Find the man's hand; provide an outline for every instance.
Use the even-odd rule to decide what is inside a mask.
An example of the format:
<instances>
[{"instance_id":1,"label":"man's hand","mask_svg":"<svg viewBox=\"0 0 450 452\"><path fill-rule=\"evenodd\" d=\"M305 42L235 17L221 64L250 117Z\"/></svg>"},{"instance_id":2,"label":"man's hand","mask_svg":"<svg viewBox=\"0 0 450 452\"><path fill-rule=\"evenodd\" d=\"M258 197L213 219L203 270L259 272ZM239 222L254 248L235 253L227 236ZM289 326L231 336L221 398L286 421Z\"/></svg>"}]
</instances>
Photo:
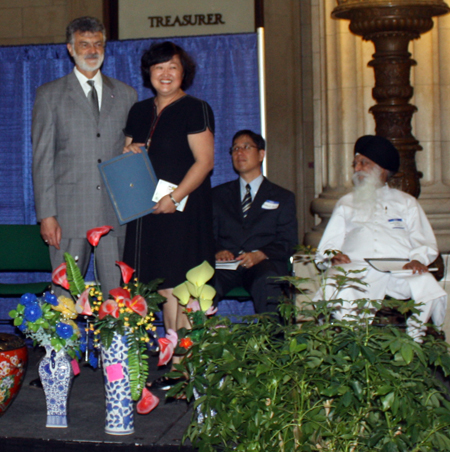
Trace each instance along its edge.
<instances>
[{"instance_id":1,"label":"man's hand","mask_svg":"<svg viewBox=\"0 0 450 452\"><path fill-rule=\"evenodd\" d=\"M221 250L215 254L215 259L218 261L227 261L234 260L234 254L227 250Z\"/></svg>"},{"instance_id":2,"label":"man's hand","mask_svg":"<svg viewBox=\"0 0 450 452\"><path fill-rule=\"evenodd\" d=\"M423 264L416 260L412 260L403 266L403 269L408 270L412 270L413 274L417 273L422 274L426 272L428 272L428 268Z\"/></svg>"},{"instance_id":3,"label":"man's hand","mask_svg":"<svg viewBox=\"0 0 450 452\"><path fill-rule=\"evenodd\" d=\"M236 259L236 260L241 261L240 266L247 268L250 268L264 260L268 258L267 257L262 251L257 250L252 252L244 253L240 254Z\"/></svg>"},{"instance_id":4,"label":"man's hand","mask_svg":"<svg viewBox=\"0 0 450 452\"><path fill-rule=\"evenodd\" d=\"M53 246L57 249L60 250L61 232L61 228L58 222L55 217L48 217L41 220L41 224L40 231L41 235L44 240L49 246Z\"/></svg>"},{"instance_id":5,"label":"man's hand","mask_svg":"<svg viewBox=\"0 0 450 452\"><path fill-rule=\"evenodd\" d=\"M331 260L333 266L338 265L346 264L351 263L351 262L350 258L346 255L342 253L339 253L335 255Z\"/></svg>"}]
</instances>

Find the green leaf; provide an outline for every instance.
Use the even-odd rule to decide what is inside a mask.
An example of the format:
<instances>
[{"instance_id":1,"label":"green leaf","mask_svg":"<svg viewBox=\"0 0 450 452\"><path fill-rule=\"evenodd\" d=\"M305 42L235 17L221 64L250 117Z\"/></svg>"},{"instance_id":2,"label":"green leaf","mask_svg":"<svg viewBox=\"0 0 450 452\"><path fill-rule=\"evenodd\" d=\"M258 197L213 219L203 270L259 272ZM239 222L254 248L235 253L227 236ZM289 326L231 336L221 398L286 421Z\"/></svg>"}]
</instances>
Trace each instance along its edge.
<instances>
[{"instance_id":1,"label":"green leaf","mask_svg":"<svg viewBox=\"0 0 450 452\"><path fill-rule=\"evenodd\" d=\"M100 329L100 337L102 345L108 350L111 345L113 339L114 333L112 329L105 327L104 327Z\"/></svg>"},{"instance_id":2,"label":"green leaf","mask_svg":"<svg viewBox=\"0 0 450 452\"><path fill-rule=\"evenodd\" d=\"M74 259L68 252L64 253L64 258L66 263L66 267L67 279L69 283L70 287L70 292L72 296L76 297L82 293L85 289L85 282L83 277Z\"/></svg>"},{"instance_id":3,"label":"green leaf","mask_svg":"<svg viewBox=\"0 0 450 452\"><path fill-rule=\"evenodd\" d=\"M382 401L382 405L383 411L386 411L390 409L393 402L395 398L395 393L393 392L391 392L389 393L381 399Z\"/></svg>"},{"instance_id":4,"label":"green leaf","mask_svg":"<svg viewBox=\"0 0 450 452\"><path fill-rule=\"evenodd\" d=\"M403 343L403 344L400 350L402 356L406 363L406 364L410 364L413 358L414 354L413 349L409 343Z\"/></svg>"},{"instance_id":5,"label":"green leaf","mask_svg":"<svg viewBox=\"0 0 450 452\"><path fill-rule=\"evenodd\" d=\"M16 318L18 314L16 310L11 310L8 315L12 318Z\"/></svg>"}]
</instances>

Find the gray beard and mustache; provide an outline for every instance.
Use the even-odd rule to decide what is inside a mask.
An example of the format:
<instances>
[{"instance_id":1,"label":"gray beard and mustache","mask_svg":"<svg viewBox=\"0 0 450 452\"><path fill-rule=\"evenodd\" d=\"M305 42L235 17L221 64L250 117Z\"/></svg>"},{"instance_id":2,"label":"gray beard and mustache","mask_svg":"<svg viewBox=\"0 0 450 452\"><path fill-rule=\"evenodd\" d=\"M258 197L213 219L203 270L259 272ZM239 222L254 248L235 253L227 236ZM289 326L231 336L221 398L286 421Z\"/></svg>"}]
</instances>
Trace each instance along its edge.
<instances>
[{"instance_id":1,"label":"gray beard and mustache","mask_svg":"<svg viewBox=\"0 0 450 452\"><path fill-rule=\"evenodd\" d=\"M380 179L380 176L382 171L379 167L375 167L369 172L358 171L354 173L352 177L354 188L353 190L355 206L359 209L364 210L370 210L375 207L377 199L377 189L381 188L384 185Z\"/></svg>"},{"instance_id":2,"label":"gray beard and mustache","mask_svg":"<svg viewBox=\"0 0 450 452\"><path fill-rule=\"evenodd\" d=\"M103 63L104 59L104 54L101 55L97 53L94 53L83 56L76 53L74 48L73 50L73 58L77 66L81 69L87 72L95 71L100 68ZM93 60L91 59L97 60L97 64L93 66L89 65L85 60Z\"/></svg>"}]
</instances>

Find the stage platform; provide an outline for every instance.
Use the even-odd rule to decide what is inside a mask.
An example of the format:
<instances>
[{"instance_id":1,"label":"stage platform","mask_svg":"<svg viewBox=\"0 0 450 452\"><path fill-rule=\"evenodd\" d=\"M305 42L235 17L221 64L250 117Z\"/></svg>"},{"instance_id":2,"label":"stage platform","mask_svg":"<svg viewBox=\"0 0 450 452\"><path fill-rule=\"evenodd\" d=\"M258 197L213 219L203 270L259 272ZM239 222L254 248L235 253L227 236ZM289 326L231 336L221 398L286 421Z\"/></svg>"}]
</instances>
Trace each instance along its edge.
<instances>
[{"instance_id":1,"label":"stage platform","mask_svg":"<svg viewBox=\"0 0 450 452\"><path fill-rule=\"evenodd\" d=\"M196 451L189 443L182 445L182 437L192 415L192 409L185 402L165 403L164 396L166 392L159 390L154 392L160 399L160 405L147 415L135 415L135 434L123 436L108 435L104 431L105 405L102 371L82 366L80 374L74 379L69 400L68 415L68 428L46 428L46 408L43 390L30 387L29 382L37 377L37 368L39 360L44 355L43 348L29 349L29 363L23 387L14 402L0 419L0 452L68 452L72 451L121 452L137 451L142 452L191 452ZM157 368L158 357L150 357L150 381L166 372Z\"/></svg>"}]
</instances>

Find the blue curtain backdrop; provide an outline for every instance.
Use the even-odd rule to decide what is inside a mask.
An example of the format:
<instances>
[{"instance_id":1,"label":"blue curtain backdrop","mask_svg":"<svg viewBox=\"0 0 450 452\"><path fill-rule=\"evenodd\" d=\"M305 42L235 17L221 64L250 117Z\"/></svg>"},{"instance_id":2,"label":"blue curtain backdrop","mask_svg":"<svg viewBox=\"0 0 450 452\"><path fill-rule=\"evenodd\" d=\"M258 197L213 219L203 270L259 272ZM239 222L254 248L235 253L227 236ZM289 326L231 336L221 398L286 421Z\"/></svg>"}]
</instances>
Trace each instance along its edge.
<instances>
[{"instance_id":1,"label":"blue curtain backdrop","mask_svg":"<svg viewBox=\"0 0 450 452\"><path fill-rule=\"evenodd\" d=\"M31 132L31 118L36 89L42 84L66 75L74 68L64 44L51 45L40 45L0 47L0 224L36 224L34 205L31 168L32 155ZM197 61L197 73L193 86L188 90L189 94L205 100L210 104L215 114L216 125L215 144L215 166L212 180L213 186L235 178L228 152L231 138L237 130L245 128L260 132L260 113L257 56L257 40L255 34L241 34L176 38L170 39L185 49ZM152 92L143 86L140 68L140 56L155 40L146 39L107 43L103 73L133 86L142 100L152 96ZM0 300L0 318L4 318L7 311L4 300ZM15 281L16 275L3 274L1 282ZM33 275L22 275L21 280L33 281Z\"/></svg>"}]
</instances>

